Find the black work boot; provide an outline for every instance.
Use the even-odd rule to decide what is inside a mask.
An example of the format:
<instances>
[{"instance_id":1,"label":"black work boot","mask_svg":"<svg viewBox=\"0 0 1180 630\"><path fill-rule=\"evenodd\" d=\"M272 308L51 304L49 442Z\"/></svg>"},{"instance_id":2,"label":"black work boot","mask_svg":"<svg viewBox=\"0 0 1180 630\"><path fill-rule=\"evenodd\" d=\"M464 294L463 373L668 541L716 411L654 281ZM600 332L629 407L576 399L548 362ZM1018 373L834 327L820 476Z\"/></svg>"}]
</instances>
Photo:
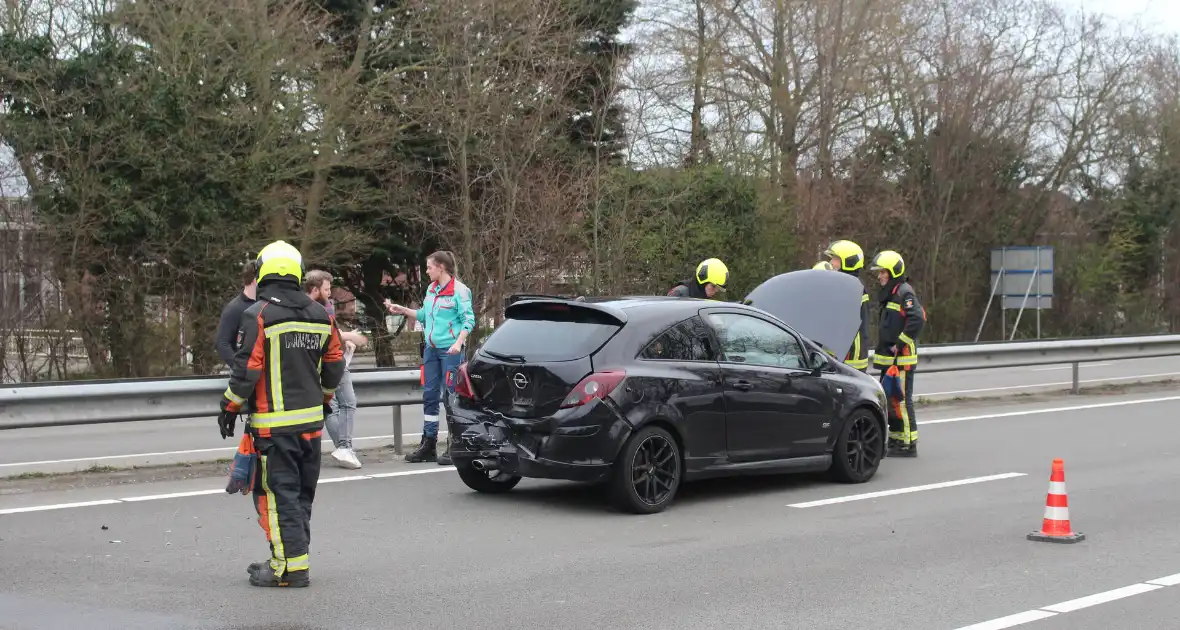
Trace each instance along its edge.
<instances>
[{"instance_id":1,"label":"black work boot","mask_svg":"<svg viewBox=\"0 0 1180 630\"><path fill-rule=\"evenodd\" d=\"M444 452L438 456L437 461L438 465L445 466L452 465L453 463L450 456L450 441L448 437Z\"/></svg>"},{"instance_id":2,"label":"black work boot","mask_svg":"<svg viewBox=\"0 0 1180 630\"><path fill-rule=\"evenodd\" d=\"M902 440L896 440L890 439L887 456L892 457L914 458L918 456L916 440L912 442L907 446Z\"/></svg>"},{"instance_id":3,"label":"black work boot","mask_svg":"<svg viewBox=\"0 0 1180 630\"><path fill-rule=\"evenodd\" d=\"M417 449L406 457L406 461L412 463L416 463L436 461L437 457L436 447L437 443L437 438L431 437L423 437Z\"/></svg>"},{"instance_id":4,"label":"black work boot","mask_svg":"<svg viewBox=\"0 0 1180 630\"><path fill-rule=\"evenodd\" d=\"M309 570L304 570L292 572L285 572L282 577L275 576L274 572L270 570L269 563L266 563L257 570L250 574L250 585L260 587L277 587L300 588L310 586Z\"/></svg>"}]
</instances>

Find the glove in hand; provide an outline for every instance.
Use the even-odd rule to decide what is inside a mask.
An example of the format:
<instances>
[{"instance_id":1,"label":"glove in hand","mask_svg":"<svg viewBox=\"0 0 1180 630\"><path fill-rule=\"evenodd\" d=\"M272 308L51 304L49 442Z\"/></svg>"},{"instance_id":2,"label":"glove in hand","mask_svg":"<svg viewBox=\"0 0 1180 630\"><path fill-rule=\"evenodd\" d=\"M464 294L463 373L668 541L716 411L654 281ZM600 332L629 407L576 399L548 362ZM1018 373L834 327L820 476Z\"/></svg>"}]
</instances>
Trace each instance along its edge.
<instances>
[{"instance_id":1,"label":"glove in hand","mask_svg":"<svg viewBox=\"0 0 1180 630\"><path fill-rule=\"evenodd\" d=\"M233 436L238 418L238 413L227 411L222 411L218 418L218 423L221 435L223 439Z\"/></svg>"}]
</instances>

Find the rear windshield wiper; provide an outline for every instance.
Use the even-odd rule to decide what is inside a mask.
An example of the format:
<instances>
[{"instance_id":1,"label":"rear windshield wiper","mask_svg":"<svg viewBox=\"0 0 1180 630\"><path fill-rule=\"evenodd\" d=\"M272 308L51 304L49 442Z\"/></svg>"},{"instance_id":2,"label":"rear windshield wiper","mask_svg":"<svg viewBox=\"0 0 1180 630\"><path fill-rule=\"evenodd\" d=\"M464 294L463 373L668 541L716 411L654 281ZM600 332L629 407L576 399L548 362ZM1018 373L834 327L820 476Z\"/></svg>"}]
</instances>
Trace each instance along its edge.
<instances>
[{"instance_id":1,"label":"rear windshield wiper","mask_svg":"<svg viewBox=\"0 0 1180 630\"><path fill-rule=\"evenodd\" d=\"M503 354L484 349L483 352L494 358L504 361L522 363L526 362L526 358L524 356L516 354Z\"/></svg>"}]
</instances>

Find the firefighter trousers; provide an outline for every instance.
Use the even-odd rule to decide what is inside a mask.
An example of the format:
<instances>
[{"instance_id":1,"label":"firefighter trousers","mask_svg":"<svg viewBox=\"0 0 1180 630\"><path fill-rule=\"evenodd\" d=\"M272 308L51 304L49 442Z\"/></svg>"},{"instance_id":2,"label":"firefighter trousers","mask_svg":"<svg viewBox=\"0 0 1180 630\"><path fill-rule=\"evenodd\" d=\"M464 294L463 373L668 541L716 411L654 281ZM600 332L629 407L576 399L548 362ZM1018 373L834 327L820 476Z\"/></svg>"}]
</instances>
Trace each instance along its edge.
<instances>
[{"instance_id":1,"label":"firefighter trousers","mask_svg":"<svg viewBox=\"0 0 1180 630\"><path fill-rule=\"evenodd\" d=\"M918 433L916 419L914 414L913 399L912 393L916 366L908 370L903 369L899 370L899 377L904 394L904 403L890 400L888 424L890 440L895 440L907 446L918 441Z\"/></svg>"},{"instance_id":2,"label":"firefighter trousers","mask_svg":"<svg viewBox=\"0 0 1180 630\"><path fill-rule=\"evenodd\" d=\"M299 434L283 434L254 438L255 447L258 452L258 468L254 493L256 511L271 548L270 566L277 578L287 573L309 569L310 522L313 502L320 472L322 429L310 432Z\"/></svg>"}]
</instances>

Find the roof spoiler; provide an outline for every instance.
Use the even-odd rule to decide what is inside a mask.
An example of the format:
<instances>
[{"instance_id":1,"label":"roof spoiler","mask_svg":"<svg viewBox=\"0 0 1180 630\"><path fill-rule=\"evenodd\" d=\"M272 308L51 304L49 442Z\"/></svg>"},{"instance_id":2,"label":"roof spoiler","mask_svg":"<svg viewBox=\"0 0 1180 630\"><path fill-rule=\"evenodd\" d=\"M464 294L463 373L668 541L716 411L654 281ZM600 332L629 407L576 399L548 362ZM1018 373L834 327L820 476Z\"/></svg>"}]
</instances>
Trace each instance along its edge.
<instances>
[{"instance_id":1,"label":"roof spoiler","mask_svg":"<svg viewBox=\"0 0 1180 630\"><path fill-rule=\"evenodd\" d=\"M508 296L505 300L505 308L519 301L526 300L544 299L575 300L582 301L585 297L577 296L570 296L555 294L513 294Z\"/></svg>"},{"instance_id":2,"label":"roof spoiler","mask_svg":"<svg viewBox=\"0 0 1180 630\"><path fill-rule=\"evenodd\" d=\"M626 313L620 309L596 303L587 302L580 299L551 296L530 295L520 296L514 294L505 310L505 317L513 319L533 319L540 314L552 314L557 319L582 316L592 320L609 319L611 324L622 326L628 321Z\"/></svg>"}]
</instances>

